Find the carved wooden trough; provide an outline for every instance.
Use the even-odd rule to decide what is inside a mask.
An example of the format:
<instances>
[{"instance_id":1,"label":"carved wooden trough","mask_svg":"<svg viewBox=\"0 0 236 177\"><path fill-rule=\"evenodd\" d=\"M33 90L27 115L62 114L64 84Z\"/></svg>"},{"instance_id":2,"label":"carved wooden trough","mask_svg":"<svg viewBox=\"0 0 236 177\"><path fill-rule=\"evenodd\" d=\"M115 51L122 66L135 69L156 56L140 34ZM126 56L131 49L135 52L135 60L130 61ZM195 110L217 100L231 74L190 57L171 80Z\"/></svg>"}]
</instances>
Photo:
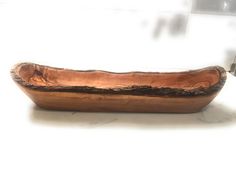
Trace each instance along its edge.
<instances>
[{"instance_id":1,"label":"carved wooden trough","mask_svg":"<svg viewBox=\"0 0 236 177\"><path fill-rule=\"evenodd\" d=\"M223 68L218 66L208 67L203 69L181 72L164 73L154 72L137 72L117 73L95 70L81 71L57 68L30 63L20 63L11 70L12 78L29 97L41 108L56 110L72 110L90 112L90 111L107 112L154 112L177 113L191 113L200 111L212 101L223 87L226 80L226 72Z\"/></svg>"}]
</instances>

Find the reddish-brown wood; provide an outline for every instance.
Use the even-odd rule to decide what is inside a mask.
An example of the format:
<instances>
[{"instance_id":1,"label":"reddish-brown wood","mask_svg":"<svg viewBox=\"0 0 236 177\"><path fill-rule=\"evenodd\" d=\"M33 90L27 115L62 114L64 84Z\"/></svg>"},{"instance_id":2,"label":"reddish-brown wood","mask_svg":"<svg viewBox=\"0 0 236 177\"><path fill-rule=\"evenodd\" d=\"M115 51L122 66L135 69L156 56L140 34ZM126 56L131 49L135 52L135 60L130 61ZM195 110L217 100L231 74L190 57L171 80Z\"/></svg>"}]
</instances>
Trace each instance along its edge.
<instances>
[{"instance_id":1,"label":"reddish-brown wood","mask_svg":"<svg viewBox=\"0 0 236 177\"><path fill-rule=\"evenodd\" d=\"M21 88L38 106L46 109L63 110L92 111L99 111L144 112L189 113L199 111L211 102L222 88L226 80L226 72L222 67L216 66L197 70L182 72L163 73L155 72L139 72L117 73L96 70L84 71L80 71L56 68L30 63L22 63L15 66L11 71L13 79Z\"/></svg>"}]
</instances>

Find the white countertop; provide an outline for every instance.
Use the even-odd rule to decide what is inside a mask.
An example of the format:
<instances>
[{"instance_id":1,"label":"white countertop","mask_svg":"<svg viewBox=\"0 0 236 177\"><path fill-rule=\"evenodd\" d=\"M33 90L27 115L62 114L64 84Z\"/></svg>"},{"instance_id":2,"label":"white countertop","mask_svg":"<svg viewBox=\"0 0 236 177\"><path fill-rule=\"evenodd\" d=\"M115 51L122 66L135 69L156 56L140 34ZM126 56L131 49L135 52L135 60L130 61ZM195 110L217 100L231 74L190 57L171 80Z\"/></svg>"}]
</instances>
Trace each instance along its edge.
<instances>
[{"instance_id":1,"label":"white countertop","mask_svg":"<svg viewBox=\"0 0 236 177\"><path fill-rule=\"evenodd\" d=\"M0 65L1 95L2 107L0 117L0 176L22 176L26 177L67 176L120 176L156 176L207 177L211 176L218 177L236 177L235 169L236 149L235 137L236 133L236 111L235 100L236 78L229 74L228 79L225 86L216 99L202 112L193 114L162 114L110 113L89 113L48 111L37 108L28 97L23 94L11 80L9 72L11 67L17 62L26 61L61 67L80 69L100 69L112 71L163 71L189 69L212 65L221 65L227 69L236 52L236 17L198 14L190 14L188 10L181 9L177 12L170 8L168 12L155 11L149 5L142 9L141 2L133 10L131 5L126 8L119 8L103 7L95 3L93 8L88 8L86 4L79 6L75 1L68 3L62 2L50 3L53 1L33 3L29 1L11 1L3 0L0 4ZM187 17L185 30L177 35L170 34L171 25L175 24L175 16ZM156 29L161 18L164 22L162 29Z\"/></svg>"}]
</instances>

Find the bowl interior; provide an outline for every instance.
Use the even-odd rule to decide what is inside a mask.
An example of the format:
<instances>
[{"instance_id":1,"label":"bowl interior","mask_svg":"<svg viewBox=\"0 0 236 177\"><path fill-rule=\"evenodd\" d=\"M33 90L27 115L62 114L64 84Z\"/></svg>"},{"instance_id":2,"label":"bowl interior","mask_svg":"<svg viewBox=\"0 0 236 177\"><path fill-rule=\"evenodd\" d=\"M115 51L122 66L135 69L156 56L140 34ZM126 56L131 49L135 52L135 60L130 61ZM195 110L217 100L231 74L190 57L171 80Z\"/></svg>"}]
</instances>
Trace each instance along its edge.
<instances>
[{"instance_id":1,"label":"bowl interior","mask_svg":"<svg viewBox=\"0 0 236 177\"><path fill-rule=\"evenodd\" d=\"M35 64L21 64L17 69L17 73L20 78L24 81L36 86L85 86L99 88L118 88L134 86L150 86L156 88L174 88L188 90L202 88L206 89L218 83L221 79L221 75L219 71L216 67L212 67L204 69L185 72L166 73L150 72L137 72L119 73L115 73L103 71L79 71L63 69L48 67Z\"/></svg>"}]
</instances>

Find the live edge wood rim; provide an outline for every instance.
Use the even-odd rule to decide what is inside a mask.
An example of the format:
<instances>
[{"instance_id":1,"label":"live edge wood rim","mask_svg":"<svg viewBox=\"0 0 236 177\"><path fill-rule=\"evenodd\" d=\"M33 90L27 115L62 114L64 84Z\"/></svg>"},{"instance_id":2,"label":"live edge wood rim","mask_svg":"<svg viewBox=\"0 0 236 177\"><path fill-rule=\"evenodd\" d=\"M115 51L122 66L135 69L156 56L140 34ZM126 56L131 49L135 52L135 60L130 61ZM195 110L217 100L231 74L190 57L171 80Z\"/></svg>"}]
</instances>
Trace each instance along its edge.
<instances>
[{"instance_id":1,"label":"live edge wood rim","mask_svg":"<svg viewBox=\"0 0 236 177\"><path fill-rule=\"evenodd\" d=\"M31 63L19 63L14 66L11 70L11 75L14 81L18 83L21 86L34 90L45 92L73 92L77 93L100 94L125 95L156 96L160 96L183 97L192 97L210 95L214 94L220 91L226 82L227 76L226 72L224 68L219 66L212 66L201 69L196 70L192 70L181 72L140 72L140 71L121 73L104 71L100 70L73 70L69 69L52 67ZM217 70L220 76L218 82L208 88L196 88L191 90L187 90L179 88L175 88L163 87L159 88L157 87L153 87L149 85L140 85L142 86L132 85L127 87L113 88L100 88L88 86L84 85L85 86L51 86L43 85L43 86L31 84L31 83L23 79L19 74L19 69L26 65L32 65L35 69L34 74L44 77L44 69L41 68L47 68L54 69L59 71L64 70L62 71L83 72L98 72L116 74L123 74L138 73L147 74L151 73L160 74L173 74L184 73L186 74L197 71L213 70Z\"/></svg>"}]
</instances>

